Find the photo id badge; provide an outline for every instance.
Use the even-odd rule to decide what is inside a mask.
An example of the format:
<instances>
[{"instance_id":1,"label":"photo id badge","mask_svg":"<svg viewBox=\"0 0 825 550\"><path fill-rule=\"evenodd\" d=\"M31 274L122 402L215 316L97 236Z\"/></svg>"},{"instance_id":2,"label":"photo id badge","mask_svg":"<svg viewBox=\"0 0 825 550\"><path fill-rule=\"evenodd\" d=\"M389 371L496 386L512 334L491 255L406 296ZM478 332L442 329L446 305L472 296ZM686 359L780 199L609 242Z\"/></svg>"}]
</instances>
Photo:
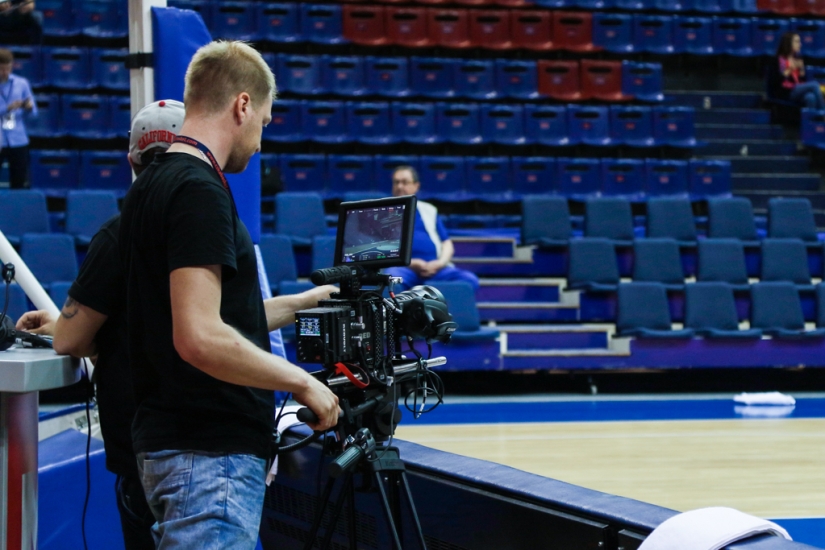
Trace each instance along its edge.
<instances>
[{"instance_id":1,"label":"photo id badge","mask_svg":"<svg viewBox=\"0 0 825 550\"><path fill-rule=\"evenodd\" d=\"M2 130L12 130L16 127L16 122L14 113L8 113L2 116Z\"/></svg>"}]
</instances>

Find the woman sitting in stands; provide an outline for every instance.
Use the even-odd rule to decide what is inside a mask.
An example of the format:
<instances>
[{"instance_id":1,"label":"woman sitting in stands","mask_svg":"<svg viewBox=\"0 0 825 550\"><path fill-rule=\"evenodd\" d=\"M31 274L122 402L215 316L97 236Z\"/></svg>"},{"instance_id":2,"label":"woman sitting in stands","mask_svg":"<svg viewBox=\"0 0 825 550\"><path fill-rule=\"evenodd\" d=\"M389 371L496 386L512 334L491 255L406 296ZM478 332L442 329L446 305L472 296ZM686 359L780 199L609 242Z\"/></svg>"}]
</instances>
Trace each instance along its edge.
<instances>
[{"instance_id":1,"label":"woman sitting in stands","mask_svg":"<svg viewBox=\"0 0 825 550\"><path fill-rule=\"evenodd\" d=\"M777 52L777 68L776 79L778 86L774 86L777 97L795 102L805 107L820 110L825 109L825 102L819 83L815 81L805 81L806 73L804 63L800 55L801 49L801 40L798 34L790 32L782 35Z\"/></svg>"}]
</instances>

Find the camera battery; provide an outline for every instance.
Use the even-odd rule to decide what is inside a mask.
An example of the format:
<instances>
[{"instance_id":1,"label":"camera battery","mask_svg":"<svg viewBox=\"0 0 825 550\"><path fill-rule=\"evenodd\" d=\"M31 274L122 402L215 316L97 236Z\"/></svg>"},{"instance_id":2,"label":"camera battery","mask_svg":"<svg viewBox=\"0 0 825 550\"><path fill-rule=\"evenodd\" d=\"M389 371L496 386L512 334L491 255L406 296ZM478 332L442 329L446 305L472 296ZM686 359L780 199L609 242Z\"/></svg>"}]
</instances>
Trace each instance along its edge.
<instances>
[{"instance_id":1,"label":"camera battery","mask_svg":"<svg viewBox=\"0 0 825 550\"><path fill-rule=\"evenodd\" d=\"M352 308L318 307L296 312L297 361L304 363L320 363L332 365L336 362L350 360L353 353L351 341L351 322Z\"/></svg>"}]
</instances>

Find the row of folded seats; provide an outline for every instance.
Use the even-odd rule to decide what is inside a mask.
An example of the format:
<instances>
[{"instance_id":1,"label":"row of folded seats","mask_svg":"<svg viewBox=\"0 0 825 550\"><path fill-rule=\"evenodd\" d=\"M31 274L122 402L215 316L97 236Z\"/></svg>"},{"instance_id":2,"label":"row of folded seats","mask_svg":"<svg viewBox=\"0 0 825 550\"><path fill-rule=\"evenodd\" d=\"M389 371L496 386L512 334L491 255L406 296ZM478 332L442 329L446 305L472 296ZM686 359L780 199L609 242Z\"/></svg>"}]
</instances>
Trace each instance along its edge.
<instances>
[{"instance_id":1,"label":"row of folded seats","mask_svg":"<svg viewBox=\"0 0 825 550\"><path fill-rule=\"evenodd\" d=\"M99 88L108 90L125 91L130 90L129 71L125 66L128 50L124 48L119 49L105 48L29 46L8 46L14 55L13 72L18 75L27 78L33 88L50 87L73 90L84 90Z\"/></svg>"},{"instance_id":2,"label":"row of folded seats","mask_svg":"<svg viewBox=\"0 0 825 550\"><path fill-rule=\"evenodd\" d=\"M825 110L823 111L812 109L802 109L800 125L801 127L801 140L807 146L825 150ZM821 76L825 77L825 70Z\"/></svg>"},{"instance_id":3,"label":"row of folded seats","mask_svg":"<svg viewBox=\"0 0 825 550\"><path fill-rule=\"evenodd\" d=\"M372 194L380 196L389 194L393 170L398 166L407 165L416 169L423 184L418 196L450 201L479 199L491 202L509 202L521 200L524 195L557 194L567 213L566 197L580 200L589 196L618 195L633 201L640 201L650 196L673 195L689 195L698 200L713 196L729 195L731 191L731 170L729 161L589 158L420 156L404 155L323 155L261 154L263 167L278 168L284 189L291 192L316 192L327 198L357 198ZM525 221L534 214L539 222L546 220L543 211L553 207L541 203L541 197L532 197L533 203L525 203Z\"/></svg>"},{"instance_id":4,"label":"row of folded seats","mask_svg":"<svg viewBox=\"0 0 825 550\"><path fill-rule=\"evenodd\" d=\"M91 190L105 190L113 192L117 197L122 197L128 189L132 180L132 173L125 151L59 150L35 150L30 150L30 182L32 190L51 197L64 197L71 191L84 189Z\"/></svg>"},{"instance_id":5,"label":"row of folded seats","mask_svg":"<svg viewBox=\"0 0 825 550\"><path fill-rule=\"evenodd\" d=\"M104 139L116 137L128 137L131 121L131 99L127 96L82 95L72 94L35 94L38 112L37 116L27 116L26 123L27 134L31 137L42 138L60 138L65 136L88 139Z\"/></svg>"},{"instance_id":6,"label":"row of folded seats","mask_svg":"<svg viewBox=\"0 0 825 550\"><path fill-rule=\"evenodd\" d=\"M128 36L128 12L126 3L118 0L37 0L36 9L42 14L41 23L44 35L66 37L83 36L93 38L122 38Z\"/></svg>"}]
</instances>

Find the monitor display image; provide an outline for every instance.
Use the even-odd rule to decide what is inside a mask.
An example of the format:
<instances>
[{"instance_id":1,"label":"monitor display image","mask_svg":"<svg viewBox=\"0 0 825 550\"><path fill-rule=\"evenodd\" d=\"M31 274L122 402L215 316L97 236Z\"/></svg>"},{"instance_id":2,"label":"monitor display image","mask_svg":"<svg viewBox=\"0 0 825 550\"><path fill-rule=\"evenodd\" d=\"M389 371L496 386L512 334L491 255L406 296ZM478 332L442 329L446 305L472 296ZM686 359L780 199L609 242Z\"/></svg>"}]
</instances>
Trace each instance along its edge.
<instances>
[{"instance_id":1,"label":"monitor display image","mask_svg":"<svg viewBox=\"0 0 825 550\"><path fill-rule=\"evenodd\" d=\"M338 238L336 244L336 265L358 264L366 266L381 267L400 266L409 264L413 217L415 209L414 197L399 197L393 198L342 203L339 218Z\"/></svg>"}]
</instances>

